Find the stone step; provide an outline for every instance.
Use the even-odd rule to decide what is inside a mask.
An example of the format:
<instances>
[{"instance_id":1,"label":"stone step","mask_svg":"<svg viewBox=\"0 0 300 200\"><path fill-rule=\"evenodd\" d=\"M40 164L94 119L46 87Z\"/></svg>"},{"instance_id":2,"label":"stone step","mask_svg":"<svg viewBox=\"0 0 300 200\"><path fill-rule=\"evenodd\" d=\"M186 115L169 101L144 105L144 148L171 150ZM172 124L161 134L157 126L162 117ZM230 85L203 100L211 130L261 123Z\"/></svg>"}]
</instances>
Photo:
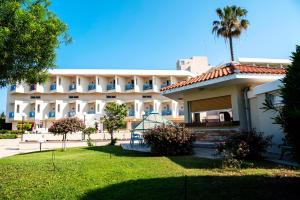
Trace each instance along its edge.
<instances>
[{"instance_id":1,"label":"stone step","mask_svg":"<svg viewBox=\"0 0 300 200\"><path fill-rule=\"evenodd\" d=\"M217 147L217 143L212 141L197 141L193 143L193 147L196 148L202 148L215 149Z\"/></svg>"}]
</instances>

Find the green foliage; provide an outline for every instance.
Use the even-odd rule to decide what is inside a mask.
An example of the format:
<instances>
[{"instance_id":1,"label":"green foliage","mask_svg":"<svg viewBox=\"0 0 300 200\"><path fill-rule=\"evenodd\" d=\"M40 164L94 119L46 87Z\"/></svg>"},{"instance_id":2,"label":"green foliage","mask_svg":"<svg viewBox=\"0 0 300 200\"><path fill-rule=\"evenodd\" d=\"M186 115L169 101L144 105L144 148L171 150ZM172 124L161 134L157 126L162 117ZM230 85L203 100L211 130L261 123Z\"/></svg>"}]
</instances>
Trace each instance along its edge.
<instances>
[{"instance_id":1,"label":"green foliage","mask_svg":"<svg viewBox=\"0 0 300 200\"><path fill-rule=\"evenodd\" d=\"M216 34L218 37L220 36L224 37L225 40L229 40L231 55L231 60L234 61L234 55L233 51L232 38L237 38L241 35L242 31L247 29L249 25L249 21L245 18L247 14L247 10L243 8L235 6L227 6L222 9L218 8L216 11L217 14L219 18L220 19L213 22L213 27L212 32Z\"/></svg>"},{"instance_id":2,"label":"green foliage","mask_svg":"<svg viewBox=\"0 0 300 200\"><path fill-rule=\"evenodd\" d=\"M89 135L88 136L87 142L88 146L94 146L90 137L90 135L96 133L97 131L97 129L92 127L87 127L89 128L85 128L83 131L84 136L85 135Z\"/></svg>"},{"instance_id":3,"label":"green foliage","mask_svg":"<svg viewBox=\"0 0 300 200\"><path fill-rule=\"evenodd\" d=\"M283 129L286 134L286 139L288 143L294 147L297 160L300 161L300 137L299 130L300 108L300 46L296 46L296 51L292 53L292 64L287 68L286 75L282 81L283 85L281 92L283 99L283 106L279 116L281 120L280 124L283 128Z\"/></svg>"},{"instance_id":4,"label":"green foliage","mask_svg":"<svg viewBox=\"0 0 300 200\"><path fill-rule=\"evenodd\" d=\"M21 124L23 123L18 123L17 125L17 129L23 131L21 130L28 131L32 129L32 124L31 124L28 122L25 123Z\"/></svg>"},{"instance_id":5,"label":"green foliage","mask_svg":"<svg viewBox=\"0 0 300 200\"><path fill-rule=\"evenodd\" d=\"M22 134L22 130L0 130L0 134L14 134L18 135Z\"/></svg>"},{"instance_id":6,"label":"green foliage","mask_svg":"<svg viewBox=\"0 0 300 200\"><path fill-rule=\"evenodd\" d=\"M24 81L28 83L37 83L44 82L47 77L47 70L55 67L56 54L55 50L59 47L62 42L69 43L71 40L67 33L67 27L54 13L49 10L50 0L0 0L0 87L1 87L18 82Z\"/></svg>"},{"instance_id":7,"label":"green foliage","mask_svg":"<svg viewBox=\"0 0 300 200\"><path fill-rule=\"evenodd\" d=\"M222 164L223 168L234 168L239 169L246 168L250 168L254 167L254 163L243 160L236 159L231 153L225 153L225 154Z\"/></svg>"},{"instance_id":8,"label":"green foliage","mask_svg":"<svg viewBox=\"0 0 300 200\"><path fill-rule=\"evenodd\" d=\"M111 140L112 142L114 138L113 135L114 131L115 131L123 127L124 127L125 124L125 120L124 120L127 115L128 109L126 104L118 104L114 102L107 104L104 110L105 112L105 114L103 118L103 124L110 134L111 136Z\"/></svg>"},{"instance_id":9,"label":"green foliage","mask_svg":"<svg viewBox=\"0 0 300 200\"><path fill-rule=\"evenodd\" d=\"M16 134L12 134L9 133L5 134L0 134L0 139L13 139L17 138L18 135Z\"/></svg>"},{"instance_id":10,"label":"green foliage","mask_svg":"<svg viewBox=\"0 0 300 200\"><path fill-rule=\"evenodd\" d=\"M193 150L192 144L194 140L195 142L195 137L187 128L170 126L159 126L153 129L147 130L143 136L145 140L146 144L150 145L151 149L152 154L163 155L188 155L192 153L192 148Z\"/></svg>"},{"instance_id":11,"label":"green foliage","mask_svg":"<svg viewBox=\"0 0 300 200\"><path fill-rule=\"evenodd\" d=\"M6 116L4 112L2 112L0 116L1 119L5 119Z\"/></svg>"},{"instance_id":12,"label":"green foliage","mask_svg":"<svg viewBox=\"0 0 300 200\"><path fill-rule=\"evenodd\" d=\"M225 143L220 143L217 149L221 152L225 152L225 155L231 155L234 159L243 160L258 160L262 158L263 154L271 144L272 138L272 136L263 136L263 134L262 133L258 133L254 130L250 131L252 132L244 132L240 134L234 135L228 138L228 139Z\"/></svg>"}]
</instances>

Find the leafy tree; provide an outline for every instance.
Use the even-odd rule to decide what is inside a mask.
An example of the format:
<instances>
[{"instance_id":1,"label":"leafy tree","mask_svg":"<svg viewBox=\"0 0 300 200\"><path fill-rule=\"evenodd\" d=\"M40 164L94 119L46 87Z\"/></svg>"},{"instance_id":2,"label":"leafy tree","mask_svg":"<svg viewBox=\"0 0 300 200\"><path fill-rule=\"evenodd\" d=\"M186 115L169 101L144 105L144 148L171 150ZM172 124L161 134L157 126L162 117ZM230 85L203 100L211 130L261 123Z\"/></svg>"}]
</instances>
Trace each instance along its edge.
<instances>
[{"instance_id":1,"label":"leafy tree","mask_svg":"<svg viewBox=\"0 0 300 200\"><path fill-rule=\"evenodd\" d=\"M249 25L249 21L245 18L247 14L247 10L243 8L235 6L227 6L223 8L224 9L218 8L216 12L220 20L217 20L213 22L213 26L212 33L216 34L218 37L220 36L224 37L225 41L229 40L230 49L231 57L231 61L234 61L234 57L233 44L232 39L240 37L242 31L247 29Z\"/></svg>"},{"instance_id":2,"label":"leafy tree","mask_svg":"<svg viewBox=\"0 0 300 200\"><path fill-rule=\"evenodd\" d=\"M97 131L97 129L92 127L89 127L83 130L83 134L88 136L87 142L88 144L88 146L93 146L90 136L92 134L96 133Z\"/></svg>"},{"instance_id":3,"label":"leafy tree","mask_svg":"<svg viewBox=\"0 0 300 200\"><path fill-rule=\"evenodd\" d=\"M21 124L23 123L18 123L17 128L19 130L24 131L28 131L32 129L32 124L28 123L30 122L24 122L26 123Z\"/></svg>"},{"instance_id":4,"label":"leafy tree","mask_svg":"<svg viewBox=\"0 0 300 200\"><path fill-rule=\"evenodd\" d=\"M4 112L2 112L0 117L1 119L5 119L6 116Z\"/></svg>"},{"instance_id":5,"label":"leafy tree","mask_svg":"<svg viewBox=\"0 0 300 200\"><path fill-rule=\"evenodd\" d=\"M106 128L111 136L111 144L114 144L115 142L113 135L114 132L125 125L125 121L124 120L127 115L128 109L126 104L118 104L114 102L107 104L104 110L105 112L105 114L103 118L103 124Z\"/></svg>"},{"instance_id":6,"label":"leafy tree","mask_svg":"<svg viewBox=\"0 0 300 200\"><path fill-rule=\"evenodd\" d=\"M66 138L67 134L71 134L76 132L83 131L85 128L85 126L83 122L77 118L64 118L66 119L62 119L55 122L53 124L48 130L50 132L54 134L55 135L63 135L63 149L66 150Z\"/></svg>"},{"instance_id":7,"label":"leafy tree","mask_svg":"<svg viewBox=\"0 0 300 200\"><path fill-rule=\"evenodd\" d=\"M67 32L67 27L53 12L48 9L50 4L49 0L0 0L0 87L4 87L8 84L12 84L23 81L30 84L43 82L48 78L47 70L55 67L55 59L56 55L55 50L59 47L62 42L67 43L72 42Z\"/></svg>"}]
</instances>

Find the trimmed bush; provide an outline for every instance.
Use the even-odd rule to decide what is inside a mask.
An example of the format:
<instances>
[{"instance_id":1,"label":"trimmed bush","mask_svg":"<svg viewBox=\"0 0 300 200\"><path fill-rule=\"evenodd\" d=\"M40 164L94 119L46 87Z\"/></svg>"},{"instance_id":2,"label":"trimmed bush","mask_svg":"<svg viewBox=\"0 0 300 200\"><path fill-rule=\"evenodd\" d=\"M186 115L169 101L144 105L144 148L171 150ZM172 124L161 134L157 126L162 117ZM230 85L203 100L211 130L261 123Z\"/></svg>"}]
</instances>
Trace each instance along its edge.
<instances>
[{"instance_id":1,"label":"trimmed bush","mask_svg":"<svg viewBox=\"0 0 300 200\"><path fill-rule=\"evenodd\" d=\"M0 134L0 139L13 139L17 138L17 134Z\"/></svg>"},{"instance_id":2,"label":"trimmed bush","mask_svg":"<svg viewBox=\"0 0 300 200\"><path fill-rule=\"evenodd\" d=\"M246 132L236 135L229 137L225 144L219 144L218 150L224 152L225 150L225 155L230 154L233 158L241 160L257 160L262 159L263 155L271 144L272 138L272 136L263 136L263 134L262 133L258 133L254 130L250 131L252 132Z\"/></svg>"},{"instance_id":3,"label":"trimmed bush","mask_svg":"<svg viewBox=\"0 0 300 200\"><path fill-rule=\"evenodd\" d=\"M0 130L0 134L18 134L16 135L22 134L22 131L20 130Z\"/></svg>"},{"instance_id":4,"label":"trimmed bush","mask_svg":"<svg viewBox=\"0 0 300 200\"><path fill-rule=\"evenodd\" d=\"M160 155L188 155L192 153L192 144L194 140L195 142L195 137L187 128L170 126L160 126L153 129L149 130L146 131L144 135L145 142L151 147L151 151L153 154Z\"/></svg>"}]
</instances>

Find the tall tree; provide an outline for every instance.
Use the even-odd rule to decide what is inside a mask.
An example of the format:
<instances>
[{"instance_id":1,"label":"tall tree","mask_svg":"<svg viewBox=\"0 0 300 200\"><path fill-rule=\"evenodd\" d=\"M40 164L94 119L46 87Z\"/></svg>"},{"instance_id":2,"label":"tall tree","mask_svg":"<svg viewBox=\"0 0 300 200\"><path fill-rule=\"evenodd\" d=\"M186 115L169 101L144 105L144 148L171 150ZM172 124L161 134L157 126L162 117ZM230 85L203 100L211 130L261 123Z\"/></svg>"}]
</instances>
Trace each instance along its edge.
<instances>
[{"instance_id":1,"label":"tall tree","mask_svg":"<svg viewBox=\"0 0 300 200\"><path fill-rule=\"evenodd\" d=\"M111 136L111 144L114 144L114 132L125 125L125 121L124 120L127 115L127 113L128 109L126 104L118 104L114 102L107 104L104 110L105 112L105 114L103 118L103 124L108 131Z\"/></svg>"},{"instance_id":2,"label":"tall tree","mask_svg":"<svg viewBox=\"0 0 300 200\"><path fill-rule=\"evenodd\" d=\"M233 41L232 40L233 38L237 38L241 36L242 31L247 29L249 25L249 21L245 18L247 14L247 10L243 8L235 6L227 6L222 9L220 8L216 9L216 12L219 18L220 19L213 22L213 26L212 33L217 35L219 37L224 37L225 41L229 40L231 59L231 61L235 61L234 60Z\"/></svg>"},{"instance_id":3,"label":"tall tree","mask_svg":"<svg viewBox=\"0 0 300 200\"><path fill-rule=\"evenodd\" d=\"M37 83L45 81L47 77L47 70L55 67L55 59L56 55L55 50L59 47L61 43L68 43L72 41L67 32L67 27L49 8L50 3L49 0L0 0L0 87L4 87L8 84L24 81L28 83Z\"/></svg>"}]
</instances>

